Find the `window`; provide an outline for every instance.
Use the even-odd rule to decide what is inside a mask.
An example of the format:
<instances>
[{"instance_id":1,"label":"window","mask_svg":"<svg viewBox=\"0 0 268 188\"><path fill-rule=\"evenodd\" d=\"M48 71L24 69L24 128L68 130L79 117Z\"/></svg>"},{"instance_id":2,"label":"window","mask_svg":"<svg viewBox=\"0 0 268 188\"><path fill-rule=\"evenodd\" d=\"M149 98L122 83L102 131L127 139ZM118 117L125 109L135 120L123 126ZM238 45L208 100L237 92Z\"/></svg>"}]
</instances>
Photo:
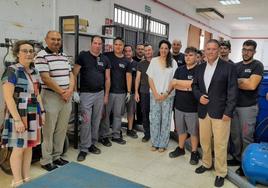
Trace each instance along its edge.
<instances>
[{"instance_id":1,"label":"window","mask_svg":"<svg viewBox=\"0 0 268 188\"><path fill-rule=\"evenodd\" d=\"M141 14L134 12L130 10L124 9L126 8L118 7L116 6L114 9L114 22L120 24L136 28L141 29L143 29L143 16Z\"/></svg>"}]
</instances>

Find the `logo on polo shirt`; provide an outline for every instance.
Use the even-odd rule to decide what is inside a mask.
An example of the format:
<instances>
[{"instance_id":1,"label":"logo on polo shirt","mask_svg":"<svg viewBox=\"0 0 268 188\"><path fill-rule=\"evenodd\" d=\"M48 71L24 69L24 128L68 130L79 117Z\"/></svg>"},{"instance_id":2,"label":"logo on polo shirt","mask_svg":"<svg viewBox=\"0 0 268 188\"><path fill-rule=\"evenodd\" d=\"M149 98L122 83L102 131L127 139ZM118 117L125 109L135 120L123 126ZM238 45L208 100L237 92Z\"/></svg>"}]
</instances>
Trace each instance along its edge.
<instances>
[{"instance_id":1,"label":"logo on polo shirt","mask_svg":"<svg viewBox=\"0 0 268 188\"><path fill-rule=\"evenodd\" d=\"M188 80L192 80L193 79L193 75L189 75L187 76Z\"/></svg>"},{"instance_id":2,"label":"logo on polo shirt","mask_svg":"<svg viewBox=\"0 0 268 188\"><path fill-rule=\"evenodd\" d=\"M251 69L245 69L245 73L251 73Z\"/></svg>"},{"instance_id":3,"label":"logo on polo shirt","mask_svg":"<svg viewBox=\"0 0 268 188\"><path fill-rule=\"evenodd\" d=\"M120 69L121 68L125 68L125 65L120 63L119 64Z\"/></svg>"},{"instance_id":4,"label":"logo on polo shirt","mask_svg":"<svg viewBox=\"0 0 268 188\"><path fill-rule=\"evenodd\" d=\"M98 66L104 66L104 63L102 62L98 62Z\"/></svg>"},{"instance_id":5,"label":"logo on polo shirt","mask_svg":"<svg viewBox=\"0 0 268 188\"><path fill-rule=\"evenodd\" d=\"M136 68L132 68L132 71L136 71Z\"/></svg>"}]
</instances>

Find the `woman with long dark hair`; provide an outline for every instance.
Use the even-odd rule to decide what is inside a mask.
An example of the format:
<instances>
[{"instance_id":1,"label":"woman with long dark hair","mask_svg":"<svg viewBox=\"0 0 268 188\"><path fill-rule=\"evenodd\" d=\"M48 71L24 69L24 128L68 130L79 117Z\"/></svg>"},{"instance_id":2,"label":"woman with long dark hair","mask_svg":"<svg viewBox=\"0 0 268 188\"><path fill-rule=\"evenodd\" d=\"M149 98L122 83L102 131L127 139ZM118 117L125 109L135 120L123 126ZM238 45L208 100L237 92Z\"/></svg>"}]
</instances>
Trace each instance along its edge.
<instances>
[{"instance_id":1,"label":"woman with long dark hair","mask_svg":"<svg viewBox=\"0 0 268 188\"><path fill-rule=\"evenodd\" d=\"M174 98L174 92L171 92L171 82L173 78L175 72L177 68L177 64L175 60L173 60L170 50L171 46L170 42L166 40L162 40L159 44L159 52L158 56L152 59L147 71L148 78L150 89L150 129L152 144L152 150L154 151L158 150L160 152L164 152L168 145L169 139L171 120L173 100Z\"/></svg>"},{"instance_id":2,"label":"woman with long dark hair","mask_svg":"<svg viewBox=\"0 0 268 188\"><path fill-rule=\"evenodd\" d=\"M13 147L10 159L10 163L13 176L12 187L16 187L22 184L22 183L30 180L30 168L32 156L32 148L39 144L40 144L41 132L41 125L44 124L44 110L39 93L40 82L41 80L38 71L33 67L34 51L34 47L31 42L23 40L16 43L13 49L13 54L16 59L16 64L9 66L2 77L4 99L6 106L5 118L2 136L2 145L8 147Z\"/></svg>"}]
</instances>

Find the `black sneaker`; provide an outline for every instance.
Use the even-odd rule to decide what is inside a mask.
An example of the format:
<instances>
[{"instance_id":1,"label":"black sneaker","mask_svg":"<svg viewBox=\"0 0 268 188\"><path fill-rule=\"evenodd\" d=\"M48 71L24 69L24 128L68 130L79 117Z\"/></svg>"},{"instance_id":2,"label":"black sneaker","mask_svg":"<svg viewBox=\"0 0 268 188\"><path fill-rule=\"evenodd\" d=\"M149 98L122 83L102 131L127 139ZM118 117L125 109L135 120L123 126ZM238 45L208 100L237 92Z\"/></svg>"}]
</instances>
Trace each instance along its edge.
<instances>
[{"instance_id":1,"label":"black sneaker","mask_svg":"<svg viewBox=\"0 0 268 188\"><path fill-rule=\"evenodd\" d=\"M224 180L225 178L218 176L216 176L215 181L214 183L215 187L222 187L224 184Z\"/></svg>"},{"instance_id":2,"label":"black sneaker","mask_svg":"<svg viewBox=\"0 0 268 188\"><path fill-rule=\"evenodd\" d=\"M145 136L142 138L142 142L147 142L151 139L150 138L149 136Z\"/></svg>"},{"instance_id":3,"label":"black sneaker","mask_svg":"<svg viewBox=\"0 0 268 188\"><path fill-rule=\"evenodd\" d=\"M137 139L135 138L138 138L138 136L136 132L137 131L132 130L134 129L130 130L128 128L126 135L127 133L127 136Z\"/></svg>"},{"instance_id":4,"label":"black sneaker","mask_svg":"<svg viewBox=\"0 0 268 188\"><path fill-rule=\"evenodd\" d=\"M199 161L199 153L196 151L192 152L191 153L190 164L193 165L197 165Z\"/></svg>"},{"instance_id":5,"label":"black sneaker","mask_svg":"<svg viewBox=\"0 0 268 188\"><path fill-rule=\"evenodd\" d=\"M212 167L208 168L204 167L206 166L201 165L201 166L195 169L195 173L200 174L204 173L206 171L212 170Z\"/></svg>"},{"instance_id":6,"label":"black sneaker","mask_svg":"<svg viewBox=\"0 0 268 188\"><path fill-rule=\"evenodd\" d=\"M241 164L241 162L237 160L234 158L235 159L227 160L227 165L230 166L240 166Z\"/></svg>"},{"instance_id":7,"label":"black sneaker","mask_svg":"<svg viewBox=\"0 0 268 188\"><path fill-rule=\"evenodd\" d=\"M103 144L104 146L108 147L112 146L112 144L109 140L109 138L101 138L103 139L99 139L99 142Z\"/></svg>"},{"instance_id":8,"label":"black sneaker","mask_svg":"<svg viewBox=\"0 0 268 188\"><path fill-rule=\"evenodd\" d=\"M80 162L85 160L87 155L87 153L83 151L80 151L78 155L77 160L78 161Z\"/></svg>"},{"instance_id":9,"label":"black sneaker","mask_svg":"<svg viewBox=\"0 0 268 188\"><path fill-rule=\"evenodd\" d=\"M61 158L58 159L52 162L56 165L62 166L69 163L68 161Z\"/></svg>"},{"instance_id":10,"label":"black sneaker","mask_svg":"<svg viewBox=\"0 0 268 188\"><path fill-rule=\"evenodd\" d=\"M100 154L101 152L101 150L94 145L91 145L88 149L88 151L94 154Z\"/></svg>"},{"instance_id":11,"label":"black sneaker","mask_svg":"<svg viewBox=\"0 0 268 188\"><path fill-rule=\"evenodd\" d=\"M175 150L169 153L169 157L171 158L175 158L185 154L185 150L180 148L181 147L177 147Z\"/></svg>"},{"instance_id":12,"label":"black sneaker","mask_svg":"<svg viewBox=\"0 0 268 188\"><path fill-rule=\"evenodd\" d=\"M126 144L126 141L121 138L113 138L110 140L119 144L123 144L122 145Z\"/></svg>"}]
</instances>

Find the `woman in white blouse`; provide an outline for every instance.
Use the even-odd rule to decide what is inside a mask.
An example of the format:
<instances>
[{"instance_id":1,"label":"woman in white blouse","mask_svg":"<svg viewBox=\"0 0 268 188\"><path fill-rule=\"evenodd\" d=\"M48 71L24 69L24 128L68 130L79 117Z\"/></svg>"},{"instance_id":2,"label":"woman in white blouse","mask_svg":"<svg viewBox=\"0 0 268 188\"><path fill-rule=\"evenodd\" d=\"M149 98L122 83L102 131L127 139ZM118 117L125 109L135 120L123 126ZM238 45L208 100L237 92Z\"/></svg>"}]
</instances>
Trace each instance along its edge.
<instances>
[{"instance_id":1,"label":"woman in white blouse","mask_svg":"<svg viewBox=\"0 0 268 188\"><path fill-rule=\"evenodd\" d=\"M147 70L148 79L150 87L150 131L152 143L152 150L154 151L158 150L160 152L164 152L168 145L169 140L171 119L174 94L171 89L170 83L172 80L175 72L177 68L177 64L175 60L173 60L170 50L171 46L170 42L166 40L162 40L159 44L159 52L158 56L152 59L150 64Z\"/></svg>"}]
</instances>

